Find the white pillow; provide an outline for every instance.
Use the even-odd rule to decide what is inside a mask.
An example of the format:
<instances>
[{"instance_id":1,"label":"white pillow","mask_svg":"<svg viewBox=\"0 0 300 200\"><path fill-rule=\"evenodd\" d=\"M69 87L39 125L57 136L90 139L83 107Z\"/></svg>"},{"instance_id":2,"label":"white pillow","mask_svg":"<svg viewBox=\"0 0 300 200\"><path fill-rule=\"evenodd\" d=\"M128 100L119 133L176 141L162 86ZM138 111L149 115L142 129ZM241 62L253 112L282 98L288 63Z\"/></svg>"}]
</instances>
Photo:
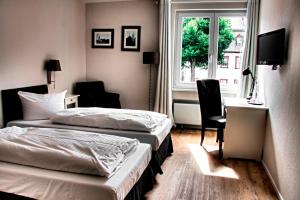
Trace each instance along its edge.
<instances>
[{"instance_id":1,"label":"white pillow","mask_svg":"<svg viewBox=\"0 0 300 200\"><path fill-rule=\"evenodd\" d=\"M25 92L19 91L18 94L21 100L23 109L23 119L26 120L31 120L48 119L55 113L64 109L64 101L67 90L64 91L59 93L40 94Z\"/></svg>"}]
</instances>

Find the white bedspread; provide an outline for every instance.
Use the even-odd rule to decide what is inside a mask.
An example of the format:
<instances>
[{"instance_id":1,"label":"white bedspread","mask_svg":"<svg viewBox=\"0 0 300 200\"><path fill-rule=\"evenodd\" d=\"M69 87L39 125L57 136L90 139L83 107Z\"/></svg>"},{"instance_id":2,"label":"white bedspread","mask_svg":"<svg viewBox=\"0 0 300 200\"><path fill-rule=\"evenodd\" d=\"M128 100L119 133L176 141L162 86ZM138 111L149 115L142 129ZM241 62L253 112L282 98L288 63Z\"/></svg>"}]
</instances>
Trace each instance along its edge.
<instances>
[{"instance_id":1,"label":"white bedspread","mask_svg":"<svg viewBox=\"0 0 300 200\"><path fill-rule=\"evenodd\" d=\"M123 109L100 108L98 107L90 107L86 108L76 108L68 109L59 112L54 116L51 119L53 123L65 124L70 125L85 126L92 127L113 129L124 130L132 130L150 132L154 130L164 122L167 117L166 115L154 112L137 110Z\"/></svg>"},{"instance_id":2,"label":"white bedspread","mask_svg":"<svg viewBox=\"0 0 300 200\"><path fill-rule=\"evenodd\" d=\"M54 170L97 175L109 177L120 167L122 163L127 157L135 149L138 144L138 140L109 135L79 131L58 129L7 127L9 128L0 129L0 160L7 162L31 166Z\"/></svg>"}]
</instances>

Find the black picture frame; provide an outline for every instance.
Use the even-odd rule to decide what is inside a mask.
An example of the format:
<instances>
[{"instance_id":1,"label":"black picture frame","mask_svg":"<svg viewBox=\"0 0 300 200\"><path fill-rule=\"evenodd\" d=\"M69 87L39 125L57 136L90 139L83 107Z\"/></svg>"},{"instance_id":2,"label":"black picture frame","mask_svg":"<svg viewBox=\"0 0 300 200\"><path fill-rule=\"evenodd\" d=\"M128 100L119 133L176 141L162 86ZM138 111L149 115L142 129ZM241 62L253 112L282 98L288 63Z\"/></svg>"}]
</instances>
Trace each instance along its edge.
<instances>
[{"instance_id":1,"label":"black picture frame","mask_svg":"<svg viewBox=\"0 0 300 200\"><path fill-rule=\"evenodd\" d=\"M114 29L92 29L92 38L91 42L92 44L92 48L114 48Z\"/></svg>"},{"instance_id":2,"label":"black picture frame","mask_svg":"<svg viewBox=\"0 0 300 200\"><path fill-rule=\"evenodd\" d=\"M141 26L122 26L121 46L121 50L124 51L140 51L141 32Z\"/></svg>"}]
</instances>

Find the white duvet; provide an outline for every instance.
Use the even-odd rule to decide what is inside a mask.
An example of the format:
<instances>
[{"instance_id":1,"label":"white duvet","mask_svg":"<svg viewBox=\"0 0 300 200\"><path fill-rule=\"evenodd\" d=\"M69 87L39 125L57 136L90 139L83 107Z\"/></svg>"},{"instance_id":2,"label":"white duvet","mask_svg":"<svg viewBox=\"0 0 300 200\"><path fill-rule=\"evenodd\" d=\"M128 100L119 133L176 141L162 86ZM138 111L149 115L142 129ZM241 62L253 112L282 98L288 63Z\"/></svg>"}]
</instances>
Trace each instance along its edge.
<instances>
[{"instance_id":1,"label":"white duvet","mask_svg":"<svg viewBox=\"0 0 300 200\"><path fill-rule=\"evenodd\" d=\"M69 130L42 128L21 128L16 126L0 129L0 160L7 162L37 167L47 169L79 173L105 176L110 177L122 164L129 154L135 150L138 144L138 140L103 134Z\"/></svg>"},{"instance_id":2,"label":"white duvet","mask_svg":"<svg viewBox=\"0 0 300 200\"><path fill-rule=\"evenodd\" d=\"M103 108L95 107L89 107L87 108L73 108L64 110L57 113L51 118L52 123L56 123L70 125L84 126L100 128L116 129L121 130L129 130L150 132L154 130L164 122L167 117L166 115L154 112L138 110L122 109Z\"/></svg>"}]
</instances>

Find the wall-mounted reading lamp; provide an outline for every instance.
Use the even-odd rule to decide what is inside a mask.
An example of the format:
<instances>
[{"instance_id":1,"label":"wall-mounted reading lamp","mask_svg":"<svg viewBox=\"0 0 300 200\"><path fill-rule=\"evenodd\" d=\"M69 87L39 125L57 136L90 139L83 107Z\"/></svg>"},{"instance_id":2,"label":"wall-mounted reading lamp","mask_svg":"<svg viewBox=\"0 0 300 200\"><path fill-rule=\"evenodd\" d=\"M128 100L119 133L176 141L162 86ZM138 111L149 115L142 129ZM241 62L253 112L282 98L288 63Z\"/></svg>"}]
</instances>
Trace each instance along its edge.
<instances>
[{"instance_id":1,"label":"wall-mounted reading lamp","mask_svg":"<svg viewBox=\"0 0 300 200\"><path fill-rule=\"evenodd\" d=\"M143 64L150 64L149 82L149 109L150 111L152 107L151 103L152 104L151 99L152 87L151 89L152 80L151 76L152 68L151 70L152 65L159 64L159 56L158 52L143 52Z\"/></svg>"},{"instance_id":2,"label":"wall-mounted reading lamp","mask_svg":"<svg viewBox=\"0 0 300 200\"><path fill-rule=\"evenodd\" d=\"M59 60L48 60L45 65L45 68L47 72L47 80L48 84L51 84L53 81L54 85L54 89L55 87L55 71L61 71L61 68ZM54 79L52 82L51 78L51 74L52 70L54 73Z\"/></svg>"},{"instance_id":3,"label":"wall-mounted reading lamp","mask_svg":"<svg viewBox=\"0 0 300 200\"><path fill-rule=\"evenodd\" d=\"M252 97L255 83L255 79L254 76L249 67L245 69L242 73L245 77L246 76L250 74L251 75L252 81L250 89L249 96L248 95L247 99L251 99Z\"/></svg>"}]
</instances>

